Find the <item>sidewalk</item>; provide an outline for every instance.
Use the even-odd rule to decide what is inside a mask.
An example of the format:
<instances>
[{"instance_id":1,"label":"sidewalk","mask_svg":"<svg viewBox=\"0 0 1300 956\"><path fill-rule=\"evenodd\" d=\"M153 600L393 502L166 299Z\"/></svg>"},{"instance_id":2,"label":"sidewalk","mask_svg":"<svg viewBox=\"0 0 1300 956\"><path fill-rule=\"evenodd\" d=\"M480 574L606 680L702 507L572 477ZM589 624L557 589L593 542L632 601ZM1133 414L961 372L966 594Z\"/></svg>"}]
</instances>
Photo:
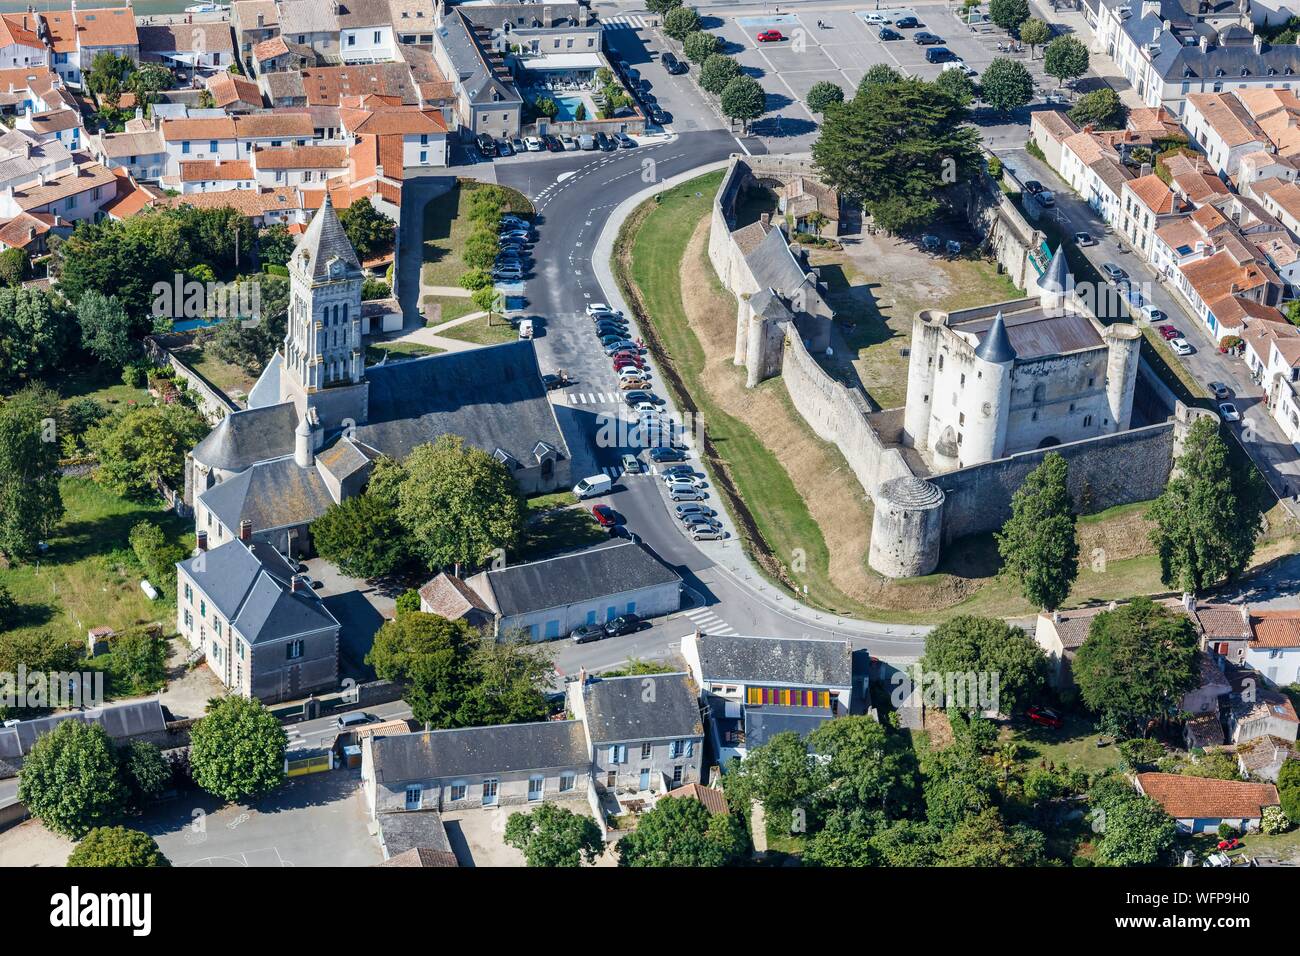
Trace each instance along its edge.
<instances>
[{"instance_id":1,"label":"sidewalk","mask_svg":"<svg viewBox=\"0 0 1300 956\"><path fill-rule=\"evenodd\" d=\"M440 331L471 322L484 317L488 313L480 311L468 314L432 327L424 326L407 330L389 337L380 338L376 337L372 338L372 344L379 344L397 342L410 342L439 348L445 351L462 351L483 347L476 343L439 335Z\"/></svg>"},{"instance_id":2,"label":"sidewalk","mask_svg":"<svg viewBox=\"0 0 1300 956\"><path fill-rule=\"evenodd\" d=\"M1119 96L1124 105L1129 108L1142 108L1146 106L1120 70L1115 61L1096 45L1096 39L1084 16L1083 10L1068 9L1063 6L1054 11L1050 4L1031 0L1031 8L1034 15L1050 24L1065 27L1088 46L1090 55L1090 72L1104 80Z\"/></svg>"}]
</instances>

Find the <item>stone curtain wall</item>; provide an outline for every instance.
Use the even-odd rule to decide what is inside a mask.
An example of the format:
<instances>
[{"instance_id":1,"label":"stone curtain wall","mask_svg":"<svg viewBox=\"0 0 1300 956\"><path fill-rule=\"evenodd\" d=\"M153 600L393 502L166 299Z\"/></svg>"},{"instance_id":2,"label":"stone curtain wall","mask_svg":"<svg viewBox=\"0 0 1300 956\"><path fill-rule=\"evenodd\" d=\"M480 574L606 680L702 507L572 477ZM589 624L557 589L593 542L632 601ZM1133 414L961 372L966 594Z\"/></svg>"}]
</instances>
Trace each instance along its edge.
<instances>
[{"instance_id":1,"label":"stone curtain wall","mask_svg":"<svg viewBox=\"0 0 1300 956\"><path fill-rule=\"evenodd\" d=\"M210 423L215 425L228 413L240 410L240 406L196 372L177 358L172 352L150 336L145 339L146 352L151 361L160 366L170 367L178 377L185 382L189 391L195 395L200 411Z\"/></svg>"},{"instance_id":2,"label":"stone curtain wall","mask_svg":"<svg viewBox=\"0 0 1300 956\"><path fill-rule=\"evenodd\" d=\"M844 456L864 489L874 498L879 485L890 478L913 476L899 449L886 447L869 422L870 408L864 399L854 390L843 385L827 374L808 351L794 329L787 334L782 379L795 408L819 437L836 445Z\"/></svg>"},{"instance_id":3,"label":"stone curtain wall","mask_svg":"<svg viewBox=\"0 0 1300 956\"><path fill-rule=\"evenodd\" d=\"M931 481L945 492L943 540L944 545L962 536L999 530L1011 514L1011 497L1032 469L1038 466L1049 451L1061 454L1069 465L1069 487L1079 513L1090 514L1119 505L1152 499L1161 493L1172 469L1175 424L1171 421L1128 431L1024 453L931 477Z\"/></svg>"},{"instance_id":4,"label":"stone curtain wall","mask_svg":"<svg viewBox=\"0 0 1300 956\"><path fill-rule=\"evenodd\" d=\"M1031 258L1041 258L1041 245L1045 239L1044 234L1031 225L991 177L983 174L970 190L967 211L969 222L987 241L989 249L1018 288L1027 289L1031 280L1036 280L1040 272L1031 263ZM1020 186L1009 173L1004 170L1004 180L1018 190Z\"/></svg>"}]
</instances>

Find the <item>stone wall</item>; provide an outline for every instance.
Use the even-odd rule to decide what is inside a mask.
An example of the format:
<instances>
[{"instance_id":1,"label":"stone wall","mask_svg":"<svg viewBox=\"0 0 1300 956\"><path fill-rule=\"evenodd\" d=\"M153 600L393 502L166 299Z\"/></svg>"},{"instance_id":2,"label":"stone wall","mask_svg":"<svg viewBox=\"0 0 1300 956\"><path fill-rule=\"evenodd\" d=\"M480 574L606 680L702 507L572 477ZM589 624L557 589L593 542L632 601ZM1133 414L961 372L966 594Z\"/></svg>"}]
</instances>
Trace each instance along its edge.
<instances>
[{"instance_id":1,"label":"stone wall","mask_svg":"<svg viewBox=\"0 0 1300 956\"><path fill-rule=\"evenodd\" d=\"M194 395L200 411L210 423L214 425L231 412L240 410L240 406L196 372L177 358L172 352L152 337L145 337L146 352L151 361L160 366L170 367L180 379L185 382L190 393Z\"/></svg>"},{"instance_id":2,"label":"stone wall","mask_svg":"<svg viewBox=\"0 0 1300 956\"><path fill-rule=\"evenodd\" d=\"M1047 265L1041 250L1045 235L1031 225L991 177L983 176L971 188L966 212L971 225L987 242L989 250L1018 288L1027 289Z\"/></svg>"},{"instance_id":3,"label":"stone wall","mask_svg":"<svg viewBox=\"0 0 1300 956\"><path fill-rule=\"evenodd\" d=\"M1062 455L1068 463L1070 492L1080 513L1089 514L1119 505L1152 499L1160 494L1169 476L1173 459L1175 423L1171 421L1087 440L1022 453L934 476L929 479L945 493L943 544L964 536L998 530L1011 515L1011 497L1031 470L1039 465L1050 451Z\"/></svg>"}]
</instances>

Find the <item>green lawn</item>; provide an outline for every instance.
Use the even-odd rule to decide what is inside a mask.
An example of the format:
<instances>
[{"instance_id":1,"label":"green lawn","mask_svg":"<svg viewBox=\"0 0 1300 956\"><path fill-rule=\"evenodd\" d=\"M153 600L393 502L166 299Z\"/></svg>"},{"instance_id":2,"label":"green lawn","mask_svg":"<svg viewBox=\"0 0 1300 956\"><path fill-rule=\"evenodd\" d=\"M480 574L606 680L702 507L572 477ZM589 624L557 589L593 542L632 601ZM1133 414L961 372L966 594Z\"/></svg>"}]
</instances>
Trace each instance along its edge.
<instances>
[{"instance_id":1,"label":"green lawn","mask_svg":"<svg viewBox=\"0 0 1300 956\"><path fill-rule=\"evenodd\" d=\"M459 277L468 270L458 251L475 227L468 217L469 195L478 184L471 180L464 180L451 190L429 202L424 210L424 255L423 278L426 285L456 286ZM532 205L523 195L506 187L500 187L510 193L510 201L506 211L529 216L533 213Z\"/></svg>"},{"instance_id":2,"label":"green lawn","mask_svg":"<svg viewBox=\"0 0 1300 956\"><path fill-rule=\"evenodd\" d=\"M432 326L457 319L474 312L479 311L470 298L446 296L429 295L424 297L423 306L423 312L426 317L426 325ZM433 315L437 306L437 316Z\"/></svg>"},{"instance_id":3,"label":"green lawn","mask_svg":"<svg viewBox=\"0 0 1300 956\"><path fill-rule=\"evenodd\" d=\"M574 550L608 540L610 534L596 522L589 508L579 503L571 492L565 491L532 497L527 500L527 526L518 550L512 558L515 562L535 560L560 551Z\"/></svg>"},{"instance_id":4,"label":"green lawn","mask_svg":"<svg viewBox=\"0 0 1300 956\"><path fill-rule=\"evenodd\" d=\"M481 345L489 345L515 341L518 339L518 333L505 317L496 314L489 325L488 317L484 316L438 332L440 336Z\"/></svg>"},{"instance_id":5,"label":"green lawn","mask_svg":"<svg viewBox=\"0 0 1300 956\"><path fill-rule=\"evenodd\" d=\"M239 366L216 357L210 350L200 347L189 347L175 352L178 359L202 376L207 381L233 399L245 398L256 383L256 378Z\"/></svg>"},{"instance_id":6,"label":"green lawn","mask_svg":"<svg viewBox=\"0 0 1300 956\"><path fill-rule=\"evenodd\" d=\"M374 343L366 347L366 365L378 364L386 355L389 361L397 361L405 359L438 354L444 351L440 348L415 342L399 341Z\"/></svg>"},{"instance_id":7,"label":"green lawn","mask_svg":"<svg viewBox=\"0 0 1300 956\"><path fill-rule=\"evenodd\" d=\"M1026 765L1037 766L1044 761L1058 768L1067 766L1094 772L1116 767L1121 759L1117 745L1112 742L1102 747L1096 746L1098 735L1092 719L1073 712L1064 712L1065 726L1059 730L1042 727L1025 721L1016 723L1012 728L1002 730L1002 740L1015 742L1020 747L1019 760Z\"/></svg>"},{"instance_id":8,"label":"green lawn","mask_svg":"<svg viewBox=\"0 0 1300 956\"><path fill-rule=\"evenodd\" d=\"M123 384L121 374L96 363L87 366L65 370L51 385L62 399L90 398L100 402L111 409L132 402L139 404L151 403L152 399L145 388L134 388Z\"/></svg>"},{"instance_id":9,"label":"green lawn","mask_svg":"<svg viewBox=\"0 0 1300 956\"><path fill-rule=\"evenodd\" d=\"M142 575L128 543L129 528L145 518L161 525L171 539L191 548L193 543L192 524L163 509L161 501L133 502L119 498L87 478L64 478L60 486L66 514L49 541L49 549L36 561L0 570L0 580L11 592L21 608L17 632L47 630L55 637L84 642L86 630L103 624L119 630L137 623L161 620L169 631L175 614L175 594L163 593L157 601L148 600L138 586Z\"/></svg>"}]
</instances>

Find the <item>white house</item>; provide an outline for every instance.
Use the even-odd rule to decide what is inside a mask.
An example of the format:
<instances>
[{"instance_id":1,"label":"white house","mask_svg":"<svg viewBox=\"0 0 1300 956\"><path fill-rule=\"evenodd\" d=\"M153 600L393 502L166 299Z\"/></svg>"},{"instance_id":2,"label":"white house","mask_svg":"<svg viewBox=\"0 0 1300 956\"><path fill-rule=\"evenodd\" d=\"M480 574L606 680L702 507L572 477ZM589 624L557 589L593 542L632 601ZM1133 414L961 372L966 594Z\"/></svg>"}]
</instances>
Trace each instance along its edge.
<instances>
[{"instance_id":1,"label":"white house","mask_svg":"<svg viewBox=\"0 0 1300 956\"><path fill-rule=\"evenodd\" d=\"M1271 685L1284 687L1300 681L1300 611L1291 610L1287 611L1256 611L1252 613L1252 624L1253 636L1246 648L1246 663L1260 673Z\"/></svg>"},{"instance_id":2,"label":"white house","mask_svg":"<svg viewBox=\"0 0 1300 956\"><path fill-rule=\"evenodd\" d=\"M392 16L387 0L340 0L336 5L339 30L339 55L345 63L371 63L392 61L396 55Z\"/></svg>"},{"instance_id":3,"label":"white house","mask_svg":"<svg viewBox=\"0 0 1300 956\"><path fill-rule=\"evenodd\" d=\"M1189 833L1213 833L1225 822L1241 832L1258 830L1264 808L1279 805L1278 791L1273 784L1253 783L1162 773L1141 773L1136 775L1135 784L1138 791L1159 803L1166 813L1175 820L1179 830Z\"/></svg>"},{"instance_id":4,"label":"white house","mask_svg":"<svg viewBox=\"0 0 1300 956\"><path fill-rule=\"evenodd\" d=\"M1182 119L1190 140L1202 150L1216 172L1230 176L1236 173L1243 158L1254 153L1271 151L1272 147L1268 137L1244 106L1233 93L1200 93L1189 95Z\"/></svg>"}]
</instances>

